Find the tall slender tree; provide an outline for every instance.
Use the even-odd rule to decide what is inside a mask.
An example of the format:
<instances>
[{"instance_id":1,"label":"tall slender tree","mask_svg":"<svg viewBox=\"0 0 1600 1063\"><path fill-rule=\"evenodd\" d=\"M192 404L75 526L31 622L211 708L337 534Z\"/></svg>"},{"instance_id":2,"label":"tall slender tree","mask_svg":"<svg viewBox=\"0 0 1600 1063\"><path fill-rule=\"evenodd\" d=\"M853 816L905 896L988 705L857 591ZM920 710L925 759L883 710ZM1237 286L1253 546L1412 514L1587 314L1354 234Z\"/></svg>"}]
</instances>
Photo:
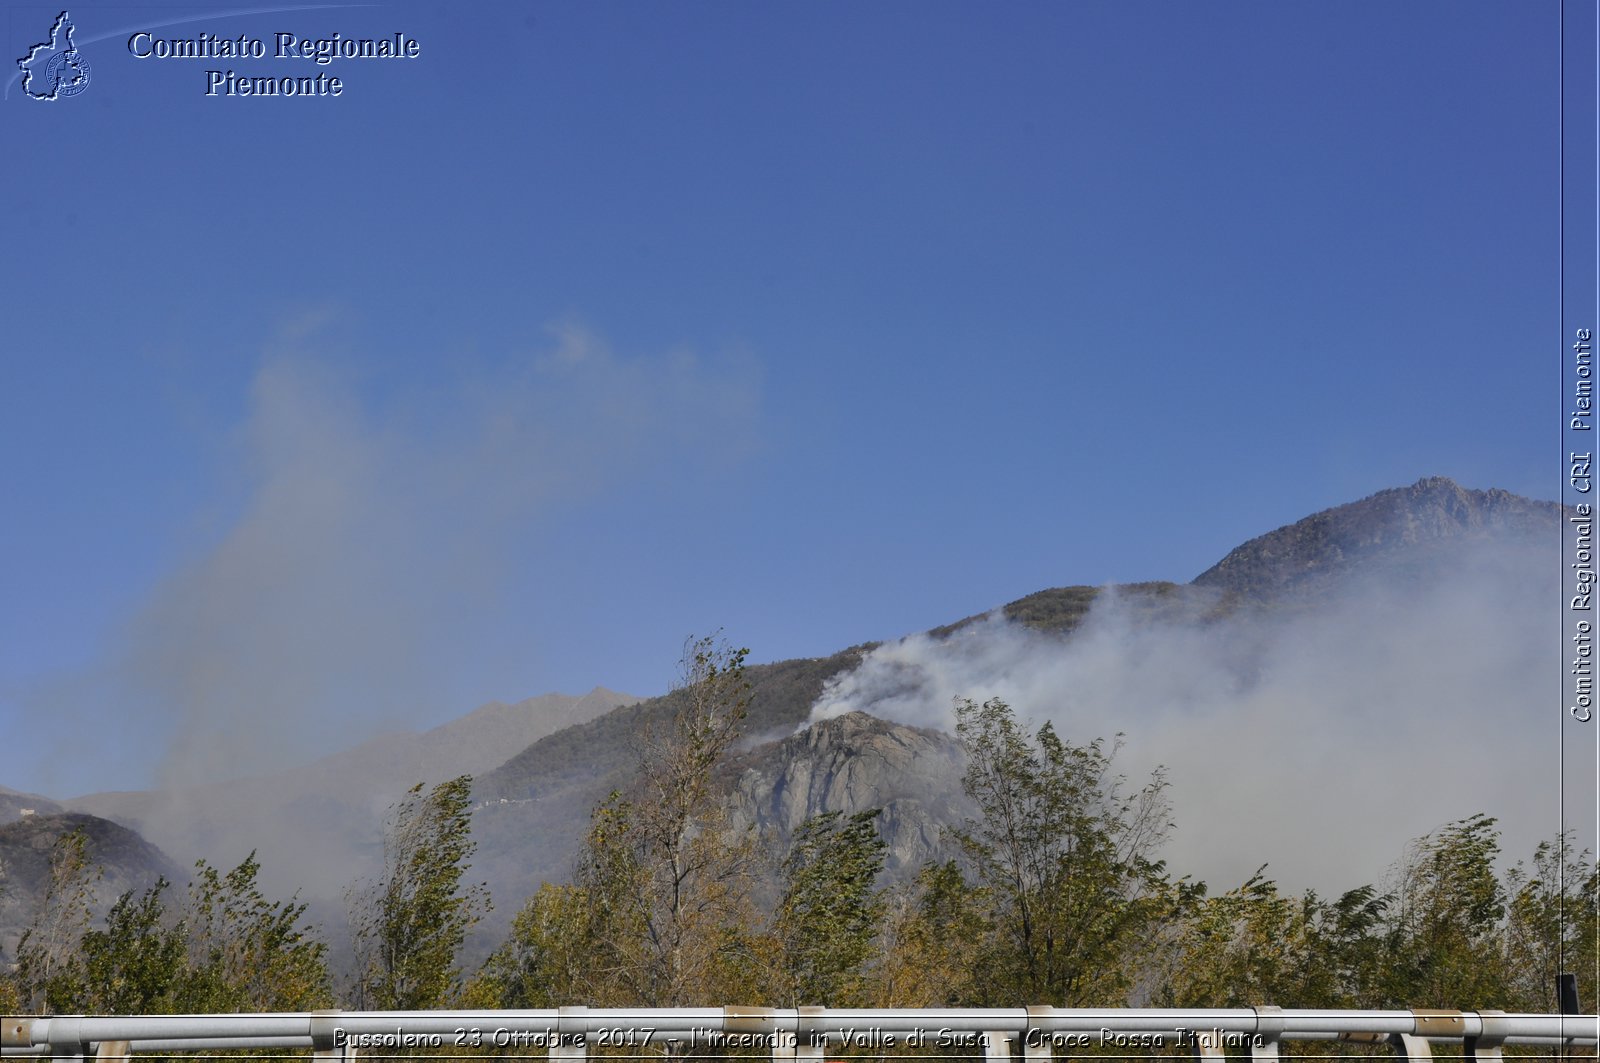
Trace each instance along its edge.
<instances>
[{"instance_id":1,"label":"tall slender tree","mask_svg":"<svg viewBox=\"0 0 1600 1063\"><path fill-rule=\"evenodd\" d=\"M586 999L598 1003L668 1006L709 1003L738 988L733 971L747 955L754 914L749 892L755 855L749 836L729 829L715 774L739 734L752 696L743 665L749 651L708 636L686 642L681 677L669 698L673 713L666 725L645 732L634 785L614 793L595 810L574 876L582 897L544 893L535 898L521 923L523 939L515 943L524 959L523 985L570 985L564 950L580 939L589 953ZM566 928L553 936L549 916L555 907L583 920L583 932Z\"/></svg>"},{"instance_id":2,"label":"tall slender tree","mask_svg":"<svg viewBox=\"0 0 1600 1063\"><path fill-rule=\"evenodd\" d=\"M1413 843L1395 870L1386 947L1387 964L1380 1007L1500 1007L1510 990L1504 957L1503 918L1505 914L1505 893L1494 866L1500 851L1495 819L1481 813L1449 824Z\"/></svg>"},{"instance_id":3,"label":"tall slender tree","mask_svg":"<svg viewBox=\"0 0 1600 1063\"><path fill-rule=\"evenodd\" d=\"M51 850L49 880L40 906L17 947L17 982L19 995L27 1007L35 1013L46 1014L78 998L82 992L81 942L91 923L90 903L102 872L89 861L86 835L78 829L57 838Z\"/></svg>"},{"instance_id":4,"label":"tall slender tree","mask_svg":"<svg viewBox=\"0 0 1600 1063\"><path fill-rule=\"evenodd\" d=\"M420 782L391 811L384 836L384 871L380 880L352 893L357 958L362 967L357 997L366 1005L382 1009L414 1010L446 1006L461 988L457 957L467 932L489 907L487 888L481 884L462 886L475 845L470 836L471 776L463 775L425 791Z\"/></svg>"}]
</instances>

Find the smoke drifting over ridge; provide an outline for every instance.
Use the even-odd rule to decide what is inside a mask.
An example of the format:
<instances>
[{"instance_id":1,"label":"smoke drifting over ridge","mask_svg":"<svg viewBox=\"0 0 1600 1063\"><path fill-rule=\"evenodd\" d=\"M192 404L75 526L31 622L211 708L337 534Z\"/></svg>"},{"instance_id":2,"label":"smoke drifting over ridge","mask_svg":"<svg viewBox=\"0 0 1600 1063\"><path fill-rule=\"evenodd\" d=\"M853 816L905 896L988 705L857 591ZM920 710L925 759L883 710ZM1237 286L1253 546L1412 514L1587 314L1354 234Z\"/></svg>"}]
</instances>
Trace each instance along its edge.
<instances>
[{"instance_id":1,"label":"smoke drifting over ridge","mask_svg":"<svg viewBox=\"0 0 1600 1063\"><path fill-rule=\"evenodd\" d=\"M322 325L311 319L268 349L252 381L247 412L228 451L228 516L146 597L93 670L41 686L24 704L51 723L40 761L61 763L58 786L81 790L149 783L178 787L284 767L461 706L440 702L449 681L480 662L472 656L487 627L498 621L507 577L538 577L537 536L571 507L642 472L672 475L691 449L715 443L720 454L736 459L752 439L760 392L750 366L707 362L687 352L625 358L573 323L551 328L552 343L517 359L450 363L448 379L415 381L400 372L361 382L323 355Z\"/></svg>"},{"instance_id":2,"label":"smoke drifting over ridge","mask_svg":"<svg viewBox=\"0 0 1600 1063\"><path fill-rule=\"evenodd\" d=\"M1379 880L1410 839L1479 810L1500 818L1506 860L1528 859L1537 841L1558 833L1558 744L1563 715L1558 551L1479 543L1461 548L1404 581L1370 574L1315 596L1207 621L1151 619L1111 587L1100 593L1083 625L1066 637L1027 628L996 613L941 638L920 634L877 648L856 669L833 680L813 708L814 720L854 709L911 725L953 730L953 700L1000 697L1034 725L1048 719L1071 742L1126 734L1114 768L1134 785L1165 764L1176 827L1165 851L1171 868L1226 890L1266 862L1271 876L1290 889L1340 890ZM1593 839L1592 805L1568 803L1569 827ZM1190 585L1178 592L1193 599L1212 593Z\"/></svg>"}]
</instances>

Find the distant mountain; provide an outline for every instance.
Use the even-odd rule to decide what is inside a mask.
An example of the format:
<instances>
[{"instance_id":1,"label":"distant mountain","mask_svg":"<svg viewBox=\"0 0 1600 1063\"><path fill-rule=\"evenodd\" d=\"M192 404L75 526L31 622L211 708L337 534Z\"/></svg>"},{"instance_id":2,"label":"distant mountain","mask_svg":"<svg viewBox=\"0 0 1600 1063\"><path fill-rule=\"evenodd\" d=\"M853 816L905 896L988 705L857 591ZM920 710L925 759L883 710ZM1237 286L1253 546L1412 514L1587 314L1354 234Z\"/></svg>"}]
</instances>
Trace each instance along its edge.
<instances>
[{"instance_id":1,"label":"distant mountain","mask_svg":"<svg viewBox=\"0 0 1600 1063\"><path fill-rule=\"evenodd\" d=\"M1443 477L1429 477L1407 487L1384 490L1359 501L1324 510L1242 544L1189 583L1149 582L1116 585L1122 604L1138 621L1201 622L1230 615L1242 608L1295 606L1331 589L1342 580L1358 576L1411 583L1435 569L1445 554L1473 544L1493 542L1500 547L1555 547L1561 526L1561 508L1557 503L1531 500L1497 489L1474 491ZM1036 630L1066 635L1080 624L1106 587L1078 585L1039 591L1000 607L1004 617ZM989 615L979 614L930 631L935 636L945 636Z\"/></svg>"},{"instance_id":2,"label":"distant mountain","mask_svg":"<svg viewBox=\"0 0 1600 1063\"><path fill-rule=\"evenodd\" d=\"M90 861L100 867L100 876L94 885L92 905L96 918L103 915L121 894L128 890L143 891L163 877L182 889L188 878L171 859L132 830L98 817L74 812L37 813L0 825L0 869L4 869L0 892L0 951L8 960L15 955L16 943L38 909L49 885L52 851L60 837L80 830L86 838L86 852Z\"/></svg>"},{"instance_id":3,"label":"distant mountain","mask_svg":"<svg viewBox=\"0 0 1600 1063\"><path fill-rule=\"evenodd\" d=\"M1542 544L1555 548L1561 528L1561 507L1555 503L1530 500L1502 490L1471 490L1442 477L1423 478L1410 487L1385 490L1359 501L1320 512L1241 545L1193 581L1193 586L1231 592L1259 602L1325 588L1337 579L1361 571L1364 575L1413 580L1444 551L1459 551L1463 545L1485 541L1524 546Z\"/></svg>"}]
</instances>

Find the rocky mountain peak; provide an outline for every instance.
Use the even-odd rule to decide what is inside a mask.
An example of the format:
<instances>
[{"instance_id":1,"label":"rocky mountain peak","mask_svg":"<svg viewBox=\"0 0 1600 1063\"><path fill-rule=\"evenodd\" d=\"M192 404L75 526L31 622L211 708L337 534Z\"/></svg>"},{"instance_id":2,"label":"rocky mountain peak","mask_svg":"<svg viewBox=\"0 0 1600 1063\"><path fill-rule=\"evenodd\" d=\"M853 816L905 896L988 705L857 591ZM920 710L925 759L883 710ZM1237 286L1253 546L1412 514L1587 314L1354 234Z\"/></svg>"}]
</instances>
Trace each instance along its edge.
<instances>
[{"instance_id":1,"label":"rocky mountain peak","mask_svg":"<svg viewBox=\"0 0 1600 1063\"><path fill-rule=\"evenodd\" d=\"M1427 477L1408 487L1384 490L1359 501L1326 510L1244 543L1194 580L1193 584L1262 599L1311 583L1324 584L1362 564L1382 567L1405 553L1410 567L1426 562L1437 550L1492 535L1513 541L1535 542L1546 536L1553 545L1561 509L1556 503L1533 501L1500 489L1476 490L1460 486L1447 477Z\"/></svg>"}]
</instances>

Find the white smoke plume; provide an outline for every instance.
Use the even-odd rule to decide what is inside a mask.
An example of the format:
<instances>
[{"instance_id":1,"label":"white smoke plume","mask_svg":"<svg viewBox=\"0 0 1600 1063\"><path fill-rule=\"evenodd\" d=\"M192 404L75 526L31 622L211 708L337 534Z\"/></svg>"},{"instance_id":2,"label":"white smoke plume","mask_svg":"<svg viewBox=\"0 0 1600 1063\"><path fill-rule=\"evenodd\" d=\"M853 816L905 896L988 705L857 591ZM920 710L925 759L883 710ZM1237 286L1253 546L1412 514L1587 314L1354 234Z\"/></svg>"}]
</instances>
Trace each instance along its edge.
<instances>
[{"instance_id":1,"label":"white smoke plume","mask_svg":"<svg viewBox=\"0 0 1600 1063\"><path fill-rule=\"evenodd\" d=\"M1554 546L1548 552L1464 546L1448 567L1415 582L1372 579L1264 615L1240 613L1216 622L1146 621L1114 589L1101 593L1080 629L1066 639L1015 624L997 613L941 639L920 634L881 647L829 685L813 709L814 719L856 709L908 724L952 730L955 698L1001 698L1035 725L1049 719L1065 739L1080 742L1126 734L1116 767L1134 785L1165 764L1176 826L1165 854L1172 869L1226 890L1262 865L1285 887L1332 892L1379 880L1410 839L1479 810L1500 818L1506 860L1528 859L1537 841L1557 834L1559 745L1563 722L1559 563ZM1592 839L1592 804L1569 801L1569 825Z\"/></svg>"}]
</instances>

